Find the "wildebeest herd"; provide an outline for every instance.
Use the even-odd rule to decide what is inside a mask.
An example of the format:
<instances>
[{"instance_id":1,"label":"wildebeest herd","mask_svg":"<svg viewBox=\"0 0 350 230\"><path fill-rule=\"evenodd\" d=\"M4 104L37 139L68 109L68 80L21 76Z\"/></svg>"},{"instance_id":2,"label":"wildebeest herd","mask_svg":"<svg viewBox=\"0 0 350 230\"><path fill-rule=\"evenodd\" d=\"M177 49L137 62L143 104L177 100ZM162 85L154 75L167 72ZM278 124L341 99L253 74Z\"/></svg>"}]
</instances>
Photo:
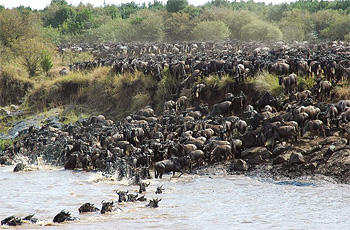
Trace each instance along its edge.
<instances>
[{"instance_id":1,"label":"wildebeest herd","mask_svg":"<svg viewBox=\"0 0 350 230\"><path fill-rule=\"evenodd\" d=\"M33 163L40 157L49 164L62 165L67 169L100 170L109 173L117 173L119 179L126 177L130 178L133 184L140 185L140 191L144 179L151 178L150 170L154 170L154 178L161 178L165 173L190 171L220 162L231 161L235 171L252 169L256 165L268 162L287 165L303 164L314 169L325 159L305 160L307 156L299 153L294 153L287 159L283 158L281 149L297 144L300 140L316 136L322 139L329 137L347 137L347 125L350 120L350 100L340 100L330 103L332 90L341 82L350 82L350 44L341 42L305 43L286 44L282 43L266 44L254 42L198 43L173 44L137 44L101 45L94 48L84 45L73 47L77 50L90 50L96 57L95 61L75 63L69 66L71 71L86 71L103 66L110 66L115 75L138 71L161 81L164 69L168 68L170 75L179 80L179 85L173 91L173 99L165 102L163 110L157 115L150 105L115 123L101 115L79 120L77 123L63 126L51 123L23 131L13 145L6 148L1 154L1 163L9 162L18 154L25 155L32 159ZM253 78L263 71L275 74L284 90L284 96L277 97L269 93L264 94L256 100L256 95L252 95L241 86L246 83L248 76ZM212 90L204 83L197 81L211 75L227 75L234 79L232 91L224 93L224 97L216 99L212 105L206 101L208 92ZM315 79L315 84L309 89L297 82L300 78ZM182 95L183 89L191 89L191 97ZM254 153L254 148L258 148L258 152ZM63 75L69 73L65 70Z\"/></svg>"}]
</instances>

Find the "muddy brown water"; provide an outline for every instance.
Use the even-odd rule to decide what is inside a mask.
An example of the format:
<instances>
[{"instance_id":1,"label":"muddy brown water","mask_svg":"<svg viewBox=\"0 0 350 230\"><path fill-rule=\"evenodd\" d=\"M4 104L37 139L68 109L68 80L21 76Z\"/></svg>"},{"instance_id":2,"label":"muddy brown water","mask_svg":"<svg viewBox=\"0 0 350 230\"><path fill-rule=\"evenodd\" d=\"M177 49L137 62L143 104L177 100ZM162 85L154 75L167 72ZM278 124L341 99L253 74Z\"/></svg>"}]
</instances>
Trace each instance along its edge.
<instances>
[{"instance_id":1,"label":"muddy brown water","mask_svg":"<svg viewBox=\"0 0 350 230\"><path fill-rule=\"evenodd\" d=\"M138 186L129 186L127 180L117 181L114 177L106 178L99 173L93 172L71 171L55 168L44 167L36 168L32 171L13 173L13 166L0 167L0 201L0 220L12 215L23 216L33 213L41 221L35 225L26 223L15 229L164 229L350 229L350 222L348 216L350 212L350 186L345 184L335 184L324 178L303 178L291 181L277 181L256 177L249 177L242 175L183 175L179 178L173 178L169 175L164 175L163 179L151 179L145 195L148 199L155 198L162 198L159 204L159 208L148 208L144 206L149 202L122 203L117 205L121 210L103 215L98 213L79 214L78 209L85 202L93 203L101 209L101 201L117 200L116 190L127 190L131 193L137 193ZM52 222L53 217L63 209L69 211L81 220L59 224ZM158 185L162 185L165 189L163 194L154 194ZM1 226L0 228L15 228L13 227Z\"/></svg>"}]
</instances>

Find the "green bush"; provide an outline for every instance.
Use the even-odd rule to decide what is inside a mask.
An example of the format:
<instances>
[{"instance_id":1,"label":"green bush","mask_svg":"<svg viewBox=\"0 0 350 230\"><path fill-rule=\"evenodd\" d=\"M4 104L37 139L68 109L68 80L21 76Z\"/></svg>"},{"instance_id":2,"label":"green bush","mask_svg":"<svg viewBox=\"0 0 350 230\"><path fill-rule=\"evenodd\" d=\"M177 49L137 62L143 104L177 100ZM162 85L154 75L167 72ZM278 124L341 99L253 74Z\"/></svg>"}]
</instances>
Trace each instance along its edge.
<instances>
[{"instance_id":1,"label":"green bush","mask_svg":"<svg viewBox=\"0 0 350 230\"><path fill-rule=\"evenodd\" d=\"M51 55L48 53L47 53L43 55L42 59L40 65L41 63L41 67L46 74L48 75L48 73L53 66L52 59Z\"/></svg>"},{"instance_id":2,"label":"green bush","mask_svg":"<svg viewBox=\"0 0 350 230\"><path fill-rule=\"evenodd\" d=\"M283 32L283 36L284 40L297 40L301 41L304 40L313 39L315 35L315 32L313 28L314 26L312 23L311 16L309 12L304 10L294 9L293 10L286 12L284 17L280 20L279 26L282 32Z\"/></svg>"},{"instance_id":3,"label":"green bush","mask_svg":"<svg viewBox=\"0 0 350 230\"><path fill-rule=\"evenodd\" d=\"M164 26L163 19L157 12L149 10L141 10L132 15L131 15L129 19L131 24L134 29L133 40L136 41L144 41L148 42L153 41L162 41L164 37L164 32L163 30Z\"/></svg>"},{"instance_id":4,"label":"green bush","mask_svg":"<svg viewBox=\"0 0 350 230\"><path fill-rule=\"evenodd\" d=\"M278 27L271 24L272 23L265 22L261 20L257 20L253 21L247 25L243 26L242 30L241 31L241 35L242 39L247 40L251 40L270 41L274 41L281 40L282 38L282 33Z\"/></svg>"},{"instance_id":5,"label":"green bush","mask_svg":"<svg viewBox=\"0 0 350 230\"><path fill-rule=\"evenodd\" d=\"M220 41L228 39L230 35L230 31L226 24L224 22L220 21L206 21L204 22L200 22L192 31L192 36L195 40L202 41Z\"/></svg>"},{"instance_id":6,"label":"green bush","mask_svg":"<svg viewBox=\"0 0 350 230\"><path fill-rule=\"evenodd\" d=\"M13 145L13 141L11 140L4 139L0 139L0 150L5 150L6 146L10 146Z\"/></svg>"}]
</instances>

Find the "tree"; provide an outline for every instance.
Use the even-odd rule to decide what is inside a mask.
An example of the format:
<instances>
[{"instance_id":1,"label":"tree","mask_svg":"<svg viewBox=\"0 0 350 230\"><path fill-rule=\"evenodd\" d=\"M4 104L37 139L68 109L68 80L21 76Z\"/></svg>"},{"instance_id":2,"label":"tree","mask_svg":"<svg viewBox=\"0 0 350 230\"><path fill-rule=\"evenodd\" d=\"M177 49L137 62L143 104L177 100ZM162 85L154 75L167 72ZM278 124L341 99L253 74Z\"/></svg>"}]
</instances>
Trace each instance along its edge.
<instances>
[{"instance_id":1,"label":"tree","mask_svg":"<svg viewBox=\"0 0 350 230\"><path fill-rule=\"evenodd\" d=\"M24 66L24 67L27 71L30 77L36 76L41 69L41 63L46 54L49 53L50 47L50 45L46 43L42 40L39 38L31 38L29 39L21 40L17 42L14 46L14 51L17 56L19 63Z\"/></svg>"},{"instance_id":2,"label":"tree","mask_svg":"<svg viewBox=\"0 0 350 230\"><path fill-rule=\"evenodd\" d=\"M117 6L113 5L107 5L109 6L105 6L104 11L105 9L106 14L112 18L112 19L121 18L121 13L120 15L119 10Z\"/></svg>"},{"instance_id":3,"label":"tree","mask_svg":"<svg viewBox=\"0 0 350 230\"><path fill-rule=\"evenodd\" d=\"M228 39L230 35L230 31L229 29L224 22L220 21L204 21L206 22L201 22L193 29L192 34L192 35L195 40L202 41L212 41L216 40L216 41L220 40L224 40Z\"/></svg>"},{"instance_id":4,"label":"tree","mask_svg":"<svg viewBox=\"0 0 350 230\"><path fill-rule=\"evenodd\" d=\"M331 25L320 32L321 37L334 40L344 40L346 35L350 33L349 16L350 15L343 15L341 16L336 18L331 24Z\"/></svg>"},{"instance_id":5,"label":"tree","mask_svg":"<svg viewBox=\"0 0 350 230\"><path fill-rule=\"evenodd\" d=\"M323 10L317 12L312 15L312 20L314 24L315 31L317 35L320 35L320 32L330 26L331 26L332 22L334 22L336 19L337 18L341 16L338 11L334 10Z\"/></svg>"},{"instance_id":6,"label":"tree","mask_svg":"<svg viewBox=\"0 0 350 230\"><path fill-rule=\"evenodd\" d=\"M18 39L25 38L31 38L40 35L40 25L37 16L32 13L26 14L22 14L18 11L14 9L10 10L9 9L5 9L0 12L0 42L5 46L11 47Z\"/></svg>"},{"instance_id":7,"label":"tree","mask_svg":"<svg viewBox=\"0 0 350 230\"><path fill-rule=\"evenodd\" d=\"M135 32L133 40L140 41L162 41L164 37L163 24L163 19L158 13L151 10L146 9L142 10L141 10L134 14L129 18L131 24L134 29Z\"/></svg>"},{"instance_id":8,"label":"tree","mask_svg":"<svg viewBox=\"0 0 350 230\"><path fill-rule=\"evenodd\" d=\"M284 17L280 20L279 27L283 33L285 41L286 40L300 40L298 41L312 39L314 35L313 27L310 13L308 11L296 9L294 9L291 11L286 12Z\"/></svg>"},{"instance_id":9,"label":"tree","mask_svg":"<svg viewBox=\"0 0 350 230\"><path fill-rule=\"evenodd\" d=\"M241 36L242 30L242 28L252 22L258 20L256 15L253 13L249 11L245 10L240 10L242 11L232 11L232 13L228 15L228 21L226 22L231 32L231 38L234 39L242 39L242 34Z\"/></svg>"},{"instance_id":10,"label":"tree","mask_svg":"<svg viewBox=\"0 0 350 230\"><path fill-rule=\"evenodd\" d=\"M190 36L188 36L191 32L195 25L195 24L194 20L190 20L190 15L186 13L173 13L168 15L165 22L165 28L166 40L169 41L179 41L188 40Z\"/></svg>"},{"instance_id":11,"label":"tree","mask_svg":"<svg viewBox=\"0 0 350 230\"><path fill-rule=\"evenodd\" d=\"M161 10L165 9L165 7L162 2L157 0L153 0L153 3L149 2L148 7L150 9Z\"/></svg>"},{"instance_id":12,"label":"tree","mask_svg":"<svg viewBox=\"0 0 350 230\"><path fill-rule=\"evenodd\" d=\"M94 19L91 8L82 5L79 10L78 10L68 19L63 23L62 28L62 32L65 34L69 34L78 35L82 34L85 30L90 29L94 27Z\"/></svg>"},{"instance_id":13,"label":"tree","mask_svg":"<svg viewBox=\"0 0 350 230\"><path fill-rule=\"evenodd\" d=\"M166 4L166 10L171 13L176 13L183 10L188 4L188 1L186 0L168 0Z\"/></svg>"},{"instance_id":14,"label":"tree","mask_svg":"<svg viewBox=\"0 0 350 230\"><path fill-rule=\"evenodd\" d=\"M207 3L209 6L222 7L229 8L231 4L230 3L228 0L213 0Z\"/></svg>"},{"instance_id":15,"label":"tree","mask_svg":"<svg viewBox=\"0 0 350 230\"><path fill-rule=\"evenodd\" d=\"M98 42L102 43L105 42L131 42L133 39L135 33L134 29L129 21L130 20L124 20L120 18L114 20L110 20L100 26L99 27L88 30L84 34L84 41L89 42L95 43Z\"/></svg>"},{"instance_id":16,"label":"tree","mask_svg":"<svg viewBox=\"0 0 350 230\"><path fill-rule=\"evenodd\" d=\"M140 11L140 8L136 3L132 1L133 2L127 3L122 3L119 8L120 10L120 12L122 19L126 19L130 17L130 15L138 11L139 9Z\"/></svg>"},{"instance_id":17,"label":"tree","mask_svg":"<svg viewBox=\"0 0 350 230\"><path fill-rule=\"evenodd\" d=\"M270 41L274 41L281 40L282 38L282 33L278 27L271 24L267 22L260 20L255 20L250 23L242 28L241 37L245 40L251 40Z\"/></svg>"},{"instance_id":18,"label":"tree","mask_svg":"<svg viewBox=\"0 0 350 230\"><path fill-rule=\"evenodd\" d=\"M42 18L45 26L50 26L54 28L58 28L62 26L63 23L72 17L73 17L75 13L74 9L70 6L64 1L63 1L57 0L59 1L52 1L52 3L44 10Z\"/></svg>"}]
</instances>

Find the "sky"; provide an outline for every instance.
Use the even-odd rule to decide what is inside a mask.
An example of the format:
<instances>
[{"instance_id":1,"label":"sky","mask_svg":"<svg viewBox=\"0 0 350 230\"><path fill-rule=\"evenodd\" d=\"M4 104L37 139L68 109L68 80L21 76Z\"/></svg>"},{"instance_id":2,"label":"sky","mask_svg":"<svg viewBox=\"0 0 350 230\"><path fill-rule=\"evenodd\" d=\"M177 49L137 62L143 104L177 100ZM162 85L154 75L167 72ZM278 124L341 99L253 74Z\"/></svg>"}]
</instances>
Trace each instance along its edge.
<instances>
[{"instance_id":1,"label":"sky","mask_svg":"<svg viewBox=\"0 0 350 230\"><path fill-rule=\"evenodd\" d=\"M43 9L48 5L50 4L51 0L0 0L0 5L2 5L6 7L7 8L11 8L21 6L28 6L32 8L33 9ZM81 2L85 4L90 3L95 6L102 6L104 2L105 1L107 5L108 4L116 4L116 5L133 1L137 3L144 3L153 2L153 0L65 0L69 3L67 4L77 5ZM256 0L254 1L261 2L277 4L285 2L290 2L294 0ZM202 5L209 1L210 0L188 0L189 4L198 5ZM162 2L166 3L166 0L162 0Z\"/></svg>"}]
</instances>

